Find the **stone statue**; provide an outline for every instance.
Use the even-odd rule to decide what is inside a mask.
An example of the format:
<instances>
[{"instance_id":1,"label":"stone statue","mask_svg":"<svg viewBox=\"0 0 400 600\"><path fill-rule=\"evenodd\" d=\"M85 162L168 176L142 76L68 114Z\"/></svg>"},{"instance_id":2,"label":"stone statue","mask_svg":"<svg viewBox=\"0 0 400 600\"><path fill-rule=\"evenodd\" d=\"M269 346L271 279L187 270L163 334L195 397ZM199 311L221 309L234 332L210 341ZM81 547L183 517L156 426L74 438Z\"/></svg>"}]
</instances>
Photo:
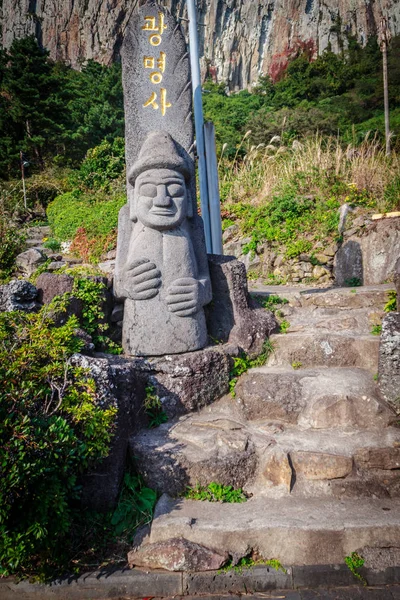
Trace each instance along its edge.
<instances>
[{"instance_id":1,"label":"stone statue","mask_svg":"<svg viewBox=\"0 0 400 600\"><path fill-rule=\"evenodd\" d=\"M128 172L128 182L135 188L129 204L120 213L115 282L115 295L125 301L123 328L123 345L125 352L131 355L160 355L185 352L200 349L207 344L207 333L203 306L211 301L211 289L200 219L195 212L195 199L191 197L194 180L193 161L167 132L157 131L148 135L135 162Z\"/></svg>"}]
</instances>

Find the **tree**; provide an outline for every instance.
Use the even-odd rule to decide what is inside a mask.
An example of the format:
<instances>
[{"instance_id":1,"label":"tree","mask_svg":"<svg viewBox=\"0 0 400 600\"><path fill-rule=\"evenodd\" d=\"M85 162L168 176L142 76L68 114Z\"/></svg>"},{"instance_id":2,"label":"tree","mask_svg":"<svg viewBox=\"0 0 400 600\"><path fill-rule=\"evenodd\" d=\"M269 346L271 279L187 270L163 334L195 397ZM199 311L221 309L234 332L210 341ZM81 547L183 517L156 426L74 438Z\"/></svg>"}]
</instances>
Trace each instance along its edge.
<instances>
[{"instance_id":1,"label":"tree","mask_svg":"<svg viewBox=\"0 0 400 600\"><path fill-rule=\"evenodd\" d=\"M22 150L34 156L37 166L43 169L45 152L51 149L47 145L56 142L58 137L62 135L62 115L65 109L58 94L60 86L60 82L53 72L53 64L49 59L47 51L40 48L33 35L27 38L15 40L10 49L3 59L1 90L1 95L7 99L8 105L7 109L8 116L6 122L2 122L1 138L9 130L13 138L11 159L17 159L17 151Z\"/></svg>"}]
</instances>

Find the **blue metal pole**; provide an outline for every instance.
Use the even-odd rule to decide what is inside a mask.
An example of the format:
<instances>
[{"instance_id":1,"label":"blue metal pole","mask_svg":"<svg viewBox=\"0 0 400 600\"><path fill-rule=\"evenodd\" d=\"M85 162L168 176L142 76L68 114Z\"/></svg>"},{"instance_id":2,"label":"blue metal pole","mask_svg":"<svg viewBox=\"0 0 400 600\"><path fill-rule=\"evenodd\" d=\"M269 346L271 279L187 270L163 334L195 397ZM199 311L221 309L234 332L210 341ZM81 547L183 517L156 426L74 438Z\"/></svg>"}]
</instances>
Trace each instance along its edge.
<instances>
[{"instance_id":1,"label":"blue metal pole","mask_svg":"<svg viewBox=\"0 0 400 600\"><path fill-rule=\"evenodd\" d=\"M212 245L209 204L208 191L204 136L203 126L204 120L203 115L201 82L199 58L198 41L195 0L187 0L187 4L189 24L189 38L191 69L196 138L196 146L198 158L199 172L200 200L202 216L204 224L206 247L208 253L212 253L213 250Z\"/></svg>"}]
</instances>

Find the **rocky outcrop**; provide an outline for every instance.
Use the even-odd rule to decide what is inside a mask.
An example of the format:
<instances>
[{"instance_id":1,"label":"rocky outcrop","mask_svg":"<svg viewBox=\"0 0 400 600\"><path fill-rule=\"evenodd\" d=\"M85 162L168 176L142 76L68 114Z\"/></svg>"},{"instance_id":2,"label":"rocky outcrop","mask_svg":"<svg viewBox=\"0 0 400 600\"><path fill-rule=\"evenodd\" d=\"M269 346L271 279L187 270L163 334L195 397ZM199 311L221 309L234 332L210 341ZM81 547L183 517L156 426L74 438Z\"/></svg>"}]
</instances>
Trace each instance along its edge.
<instances>
[{"instance_id":1,"label":"rocky outcrop","mask_svg":"<svg viewBox=\"0 0 400 600\"><path fill-rule=\"evenodd\" d=\"M375 34L382 14L387 16L392 35L400 33L400 20L398 16L398 4L389 0L354 0L257 0L199 0L197 4L203 74L209 73L216 81L227 81L231 90L244 88L257 80L261 74L270 73L273 78L278 77L290 57L302 46L315 54L320 53L330 45L333 51L338 52L346 42L345 35L349 33L356 36L361 43L365 43L368 37ZM14 38L35 34L40 42L50 50L52 58L66 61L76 68L89 58L107 64L118 58L122 40L128 19L138 6L138 0L61 0L56 4L51 0L3 0L2 6L1 41L4 46L9 47ZM163 4L170 8L175 16L182 18L183 27L187 24L186 3L182 0L166 0Z\"/></svg>"}]
</instances>

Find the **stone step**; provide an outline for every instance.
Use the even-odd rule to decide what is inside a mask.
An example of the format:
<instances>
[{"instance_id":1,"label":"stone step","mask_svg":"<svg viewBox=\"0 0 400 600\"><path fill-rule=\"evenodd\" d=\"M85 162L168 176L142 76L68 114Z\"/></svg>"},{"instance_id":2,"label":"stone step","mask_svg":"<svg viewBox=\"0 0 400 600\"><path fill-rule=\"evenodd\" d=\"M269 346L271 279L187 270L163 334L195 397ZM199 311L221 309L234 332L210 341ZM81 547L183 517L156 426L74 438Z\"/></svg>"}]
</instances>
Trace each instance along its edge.
<instances>
[{"instance_id":1,"label":"stone step","mask_svg":"<svg viewBox=\"0 0 400 600\"><path fill-rule=\"evenodd\" d=\"M25 241L25 245L28 249L31 248L36 248L43 249L42 239L28 239Z\"/></svg>"},{"instance_id":2,"label":"stone step","mask_svg":"<svg viewBox=\"0 0 400 600\"><path fill-rule=\"evenodd\" d=\"M277 559L284 565L305 565L342 564L345 557L356 551L362 555L363 548L397 547L400 539L400 499L384 499L350 500L283 498L278 499L262 498L253 498L242 504L227 504L185 500L173 500L164 494L157 504L149 538L150 544L180 537L210 548L221 554L226 552L237 559L254 551L266 559Z\"/></svg>"},{"instance_id":3,"label":"stone step","mask_svg":"<svg viewBox=\"0 0 400 600\"><path fill-rule=\"evenodd\" d=\"M336 333L328 332L306 332L297 332L284 334L274 334L270 338L274 346L274 350L266 364L271 367L280 366L301 366L305 368L321 366L330 367L358 367L366 369L374 375L378 372L379 344L379 336L368 334L354 334L347 332Z\"/></svg>"},{"instance_id":4,"label":"stone step","mask_svg":"<svg viewBox=\"0 0 400 600\"><path fill-rule=\"evenodd\" d=\"M284 306L281 312L290 325L287 330L288 333L303 332L307 333L332 332L352 332L355 334L370 334L374 325L381 325L382 318L386 313L382 310L373 307L352 309L317 307L304 307L298 308L290 306Z\"/></svg>"},{"instance_id":5,"label":"stone step","mask_svg":"<svg viewBox=\"0 0 400 600\"><path fill-rule=\"evenodd\" d=\"M248 493L256 496L283 497L294 495L301 497L359 497L366 496L379 497L398 496L400 492L400 429L393 427L358 430L349 428L305 429L297 426L275 422L267 418L250 421L245 420L240 400L226 397L213 405L204 409L198 414L187 415L179 420L166 423L155 429L141 432L130 439L130 451L140 472L149 486L175 496L183 493L187 486L206 485L213 481L242 488Z\"/></svg>"},{"instance_id":6,"label":"stone step","mask_svg":"<svg viewBox=\"0 0 400 600\"><path fill-rule=\"evenodd\" d=\"M343 427L353 427L357 429L386 427L396 419L395 413L382 398L377 385L368 371L358 368L329 368L300 369L264 366L250 370L240 378L235 388L236 397L241 403L245 419L250 420L266 418L292 424L298 424L303 428L315 428L319 429Z\"/></svg>"},{"instance_id":7,"label":"stone step","mask_svg":"<svg viewBox=\"0 0 400 600\"><path fill-rule=\"evenodd\" d=\"M387 301L387 292L394 289L394 284L382 284L374 286L346 287L341 288L335 287L325 288L321 288L278 286L258 286L250 285L250 291L253 296L263 298L273 295L277 295L288 300L292 306L305 307L321 307L330 308L334 307L347 309L360 308L374 308L381 310Z\"/></svg>"}]
</instances>

